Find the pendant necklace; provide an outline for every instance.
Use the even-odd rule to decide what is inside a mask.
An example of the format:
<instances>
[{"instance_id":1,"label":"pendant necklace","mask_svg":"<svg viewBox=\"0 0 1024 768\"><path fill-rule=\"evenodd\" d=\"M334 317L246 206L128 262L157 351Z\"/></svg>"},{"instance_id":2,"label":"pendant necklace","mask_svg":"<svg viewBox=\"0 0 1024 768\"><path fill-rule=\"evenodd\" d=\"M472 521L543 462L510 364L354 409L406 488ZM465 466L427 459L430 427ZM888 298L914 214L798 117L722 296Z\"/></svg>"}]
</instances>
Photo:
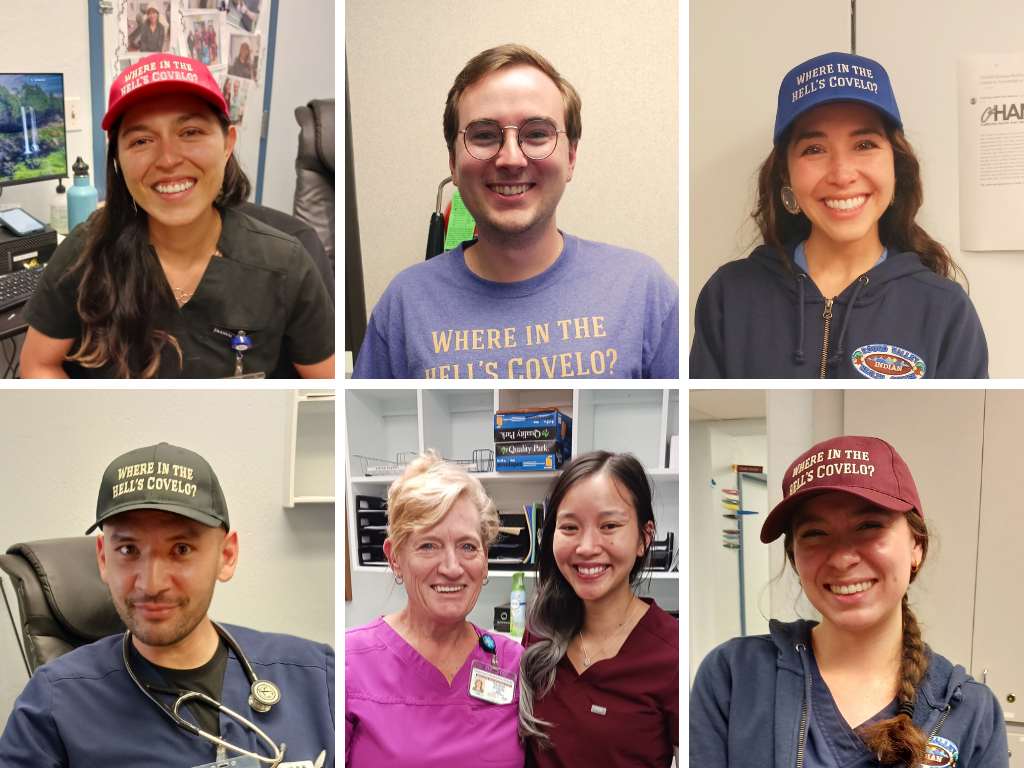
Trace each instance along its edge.
<instances>
[{"instance_id":1,"label":"pendant necklace","mask_svg":"<svg viewBox=\"0 0 1024 768\"><path fill-rule=\"evenodd\" d=\"M608 638L605 643L596 650L594 655L596 656L629 622L639 607L639 600L638 604L628 618L613 635ZM581 640L581 644L584 654L584 666L588 668L591 664L591 660L585 646L581 629L579 634ZM631 595L631 598L636 596Z\"/></svg>"},{"instance_id":2,"label":"pendant necklace","mask_svg":"<svg viewBox=\"0 0 1024 768\"><path fill-rule=\"evenodd\" d=\"M182 307L195 295L195 290L191 293L187 293L181 288L172 287L172 291L174 294L176 300ZM221 256L219 249L216 249L212 257L217 257Z\"/></svg>"}]
</instances>

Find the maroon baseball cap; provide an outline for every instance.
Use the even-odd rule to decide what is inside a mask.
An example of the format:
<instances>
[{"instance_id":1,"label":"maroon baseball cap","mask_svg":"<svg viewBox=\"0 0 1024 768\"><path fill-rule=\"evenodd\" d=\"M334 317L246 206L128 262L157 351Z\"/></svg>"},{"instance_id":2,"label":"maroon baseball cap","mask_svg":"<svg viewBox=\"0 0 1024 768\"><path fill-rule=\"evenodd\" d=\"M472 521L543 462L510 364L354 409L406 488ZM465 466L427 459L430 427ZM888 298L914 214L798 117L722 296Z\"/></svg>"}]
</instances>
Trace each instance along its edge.
<instances>
[{"instance_id":1,"label":"maroon baseball cap","mask_svg":"<svg viewBox=\"0 0 1024 768\"><path fill-rule=\"evenodd\" d=\"M210 70L199 61L185 57L162 53L157 53L146 57L123 71L113 81L109 95L108 110L100 124L104 131L109 131L114 122L132 105L148 97L178 93L191 94L207 101L216 110L228 116L228 108L220 88Z\"/></svg>"},{"instance_id":2,"label":"maroon baseball cap","mask_svg":"<svg viewBox=\"0 0 1024 768\"><path fill-rule=\"evenodd\" d=\"M843 436L819 443L796 459L787 470L782 482L783 499L769 514L762 528L760 538L763 543L769 543L782 536L793 513L808 499L829 492L844 492L864 499L886 510L903 513L913 510L923 517L920 499L908 466L891 445L878 438L862 436Z\"/></svg>"}]
</instances>

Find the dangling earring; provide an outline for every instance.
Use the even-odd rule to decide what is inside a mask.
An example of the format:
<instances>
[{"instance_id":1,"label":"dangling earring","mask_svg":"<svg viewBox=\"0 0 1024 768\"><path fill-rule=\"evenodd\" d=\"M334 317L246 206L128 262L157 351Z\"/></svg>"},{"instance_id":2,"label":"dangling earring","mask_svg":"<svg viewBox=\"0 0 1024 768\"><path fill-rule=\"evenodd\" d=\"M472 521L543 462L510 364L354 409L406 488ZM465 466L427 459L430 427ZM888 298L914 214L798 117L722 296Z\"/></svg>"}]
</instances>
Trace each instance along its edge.
<instances>
[{"instance_id":1,"label":"dangling earring","mask_svg":"<svg viewBox=\"0 0 1024 768\"><path fill-rule=\"evenodd\" d=\"M801 208L797 202L793 191L791 187L786 186L781 189L781 199L786 210L791 214L795 215L801 213Z\"/></svg>"},{"instance_id":2,"label":"dangling earring","mask_svg":"<svg viewBox=\"0 0 1024 768\"><path fill-rule=\"evenodd\" d=\"M133 197L131 198L135 215L137 218L138 212L138 211L136 203Z\"/></svg>"},{"instance_id":3,"label":"dangling earring","mask_svg":"<svg viewBox=\"0 0 1024 768\"><path fill-rule=\"evenodd\" d=\"M918 572L920 563L919 564L919 560L915 559L914 563L911 568L911 572L912 574L916 574Z\"/></svg>"}]
</instances>

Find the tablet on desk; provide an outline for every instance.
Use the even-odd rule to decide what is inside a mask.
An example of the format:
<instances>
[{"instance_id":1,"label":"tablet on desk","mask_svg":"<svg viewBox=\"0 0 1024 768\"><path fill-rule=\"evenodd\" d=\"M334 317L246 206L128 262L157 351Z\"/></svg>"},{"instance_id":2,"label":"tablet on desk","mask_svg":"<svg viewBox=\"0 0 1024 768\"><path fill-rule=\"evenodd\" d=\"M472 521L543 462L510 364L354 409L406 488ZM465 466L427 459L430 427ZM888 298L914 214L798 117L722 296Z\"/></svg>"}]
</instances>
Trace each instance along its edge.
<instances>
[{"instance_id":1,"label":"tablet on desk","mask_svg":"<svg viewBox=\"0 0 1024 768\"><path fill-rule=\"evenodd\" d=\"M0 222L18 236L22 236L46 230L45 225L40 221L30 215L22 209L18 208L11 209L0 211Z\"/></svg>"}]
</instances>

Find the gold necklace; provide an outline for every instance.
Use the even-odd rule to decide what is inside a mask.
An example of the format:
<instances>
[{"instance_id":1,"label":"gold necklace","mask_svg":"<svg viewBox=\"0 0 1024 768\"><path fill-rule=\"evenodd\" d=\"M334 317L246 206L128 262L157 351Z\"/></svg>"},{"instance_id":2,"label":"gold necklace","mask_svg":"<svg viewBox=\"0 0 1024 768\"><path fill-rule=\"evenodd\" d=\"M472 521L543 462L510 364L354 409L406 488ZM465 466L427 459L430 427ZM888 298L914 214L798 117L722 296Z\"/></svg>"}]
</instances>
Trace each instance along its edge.
<instances>
[{"instance_id":1,"label":"gold necklace","mask_svg":"<svg viewBox=\"0 0 1024 768\"><path fill-rule=\"evenodd\" d=\"M595 656L620 632L628 623L632 618L639 606L639 600L638 604L626 621L621 624L618 630L609 637L604 644L595 651ZM591 660L586 650L581 627L580 634L581 644L584 654L584 666L589 667L591 663ZM631 600L635 596L631 595Z\"/></svg>"}]
</instances>

